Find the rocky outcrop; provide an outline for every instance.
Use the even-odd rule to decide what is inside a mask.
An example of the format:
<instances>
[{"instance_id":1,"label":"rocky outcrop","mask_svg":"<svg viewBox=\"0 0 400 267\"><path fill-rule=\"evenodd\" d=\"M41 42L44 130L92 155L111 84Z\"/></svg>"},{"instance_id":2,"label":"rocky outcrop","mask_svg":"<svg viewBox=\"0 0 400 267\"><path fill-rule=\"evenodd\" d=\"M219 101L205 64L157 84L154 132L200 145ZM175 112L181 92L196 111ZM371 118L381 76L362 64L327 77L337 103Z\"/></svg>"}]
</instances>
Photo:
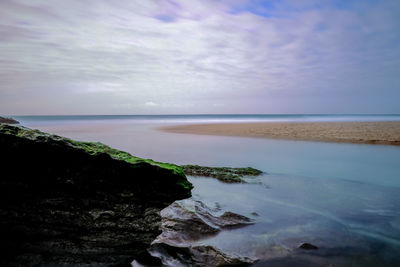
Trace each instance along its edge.
<instances>
[{"instance_id":1,"label":"rocky outcrop","mask_svg":"<svg viewBox=\"0 0 400 267\"><path fill-rule=\"evenodd\" d=\"M262 174L262 171L249 167L243 168L221 167L212 167L193 165L182 165L183 168L186 175L196 176L209 177L215 178L222 182L227 183L246 183L242 178L252 176L257 176Z\"/></svg>"},{"instance_id":2,"label":"rocky outcrop","mask_svg":"<svg viewBox=\"0 0 400 267\"><path fill-rule=\"evenodd\" d=\"M161 258L163 263L169 266L179 267L192 266L204 267L225 266L249 266L258 261L257 259L225 252L213 246L207 245L198 245L178 247L169 245L164 243L161 243L156 246L157 250L152 252L153 255Z\"/></svg>"},{"instance_id":3,"label":"rocky outcrop","mask_svg":"<svg viewBox=\"0 0 400 267\"><path fill-rule=\"evenodd\" d=\"M133 259L153 259L146 254L146 249L160 233L160 211L176 200L190 197L192 185L188 182L180 166L141 159L99 143L78 142L65 138L22 127L0 124L1 169L0 182L0 248L3 255L0 260L0 266L60 266L96 266L129 265Z\"/></svg>"},{"instance_id":4,"label":"rocky outcrop","mask_svg":"<svg viewBox=\"0 0 400 267\"><path fill-rule=\"evenodd\" d=\"M229 229L246 226L254 223L250 218L228 211L221 211L219 208L211 209L202 202L194 199L186 199L188 200L177 201L161 211L162 221L162 234L157 237L153 242L149 250L152 255L161 259L163 263L169 266L216 266L239 265L254 263L257 260L251 258L226 252L212 246L197 241L213 236L224 230Z\"/></svg>"},{"instance_id":5,"label":"rocky outcrop","mask_svg":"<svg viewBox=\"0 0 400 267\"><path fill-rule=\"evenodd\" d=\"M152 243L167 243L171 245L176 245L181 246L188 243L214 235L224 229L238 227L253 224L253 220L249 218L232 212L226 211L222 212L218 208L213 210L208 207L201 201L190 199L177 201L161 211L162 221L162 234Z\"/></svg>"},{"instance_id":6,"label":"rocky outcrop","mask_svg":"<svg viewBox=\"0 0 400 267\"><path fill-rule=\"evenodd\" d=\"M14 119L10 118L0 117L0 123L13 124L19 124L19 122Z\"/></svg>"}]
</instances>

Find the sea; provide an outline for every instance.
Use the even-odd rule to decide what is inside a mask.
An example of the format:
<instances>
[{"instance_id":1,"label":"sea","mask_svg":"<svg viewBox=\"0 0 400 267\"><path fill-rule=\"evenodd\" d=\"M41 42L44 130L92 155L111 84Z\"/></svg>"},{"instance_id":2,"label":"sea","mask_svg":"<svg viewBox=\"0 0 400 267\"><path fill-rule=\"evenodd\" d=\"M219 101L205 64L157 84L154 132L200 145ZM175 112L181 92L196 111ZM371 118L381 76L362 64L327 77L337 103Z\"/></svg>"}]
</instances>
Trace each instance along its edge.
<instances>
[{"instance_id":1,"label":"sea","mask_svg":"<svg viewBox=\"0 0 400 267\"><path fill-rule=\"evenodd\" d=\"M261 259L253 266L400 266L400 146L335 143L186 134L169 133L158 130L163 126L204 123L245 122L316 122L339 121L400 121L400 115L330 115L326 114L282 115L247 114L243 115L123 115L69 116L12 116L25 126L83 141L101 142L139 157L178 164L192 164L208 166L251 167L264 171L260 177L246 179L247 184L225 184L214 179L198 177L187 177L194 184L193 199L202 201L210 207L234 212L253 218L256 223L250 226L224 231L213 237L197 241L201 244L214 246L227 253ZM311 243L320 249L310 251L299 249L302 243Z\"/></svg>"}]
</instances>

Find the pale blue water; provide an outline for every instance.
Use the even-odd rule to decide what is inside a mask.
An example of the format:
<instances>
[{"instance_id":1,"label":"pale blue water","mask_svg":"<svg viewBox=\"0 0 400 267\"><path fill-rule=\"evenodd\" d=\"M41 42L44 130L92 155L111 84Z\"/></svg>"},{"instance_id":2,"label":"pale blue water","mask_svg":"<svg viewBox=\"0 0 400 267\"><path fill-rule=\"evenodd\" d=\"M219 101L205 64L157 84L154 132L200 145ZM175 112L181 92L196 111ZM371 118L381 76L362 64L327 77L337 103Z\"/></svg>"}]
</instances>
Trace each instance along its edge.
<instances>
[{"instance_id":1,"label":"pale blue water","mask_svg":"<svg viewBox=\"0 0 400 267\"><path fill-rule=\"evenodd\" d=\"M322 266L333 263L339 266L400 266L400 147L394 146L350 144L260 139L166 133L154 129L163 125L210 122L251 121L400 121L400 115L228 115L209 115L181 116L118 116L16 117L23 125L82 140L99 141L141 157L180 164L194 164L216 166L250 166L263 170L266 174L251 180L249 184L225 185L213 179L189 177L195 187L193 191L194 198L201 199L211 206L216 205L251 217L252 212L258 213L257 222L254 226L223 232L216 237L201 242L213 244L225 250L261 258L260 267L267 261L270 266L293 266L293 256L299 265ZM302 252L295 248L302 242L310 242L322 248L315 252Z\"/></svg>"},{"instance_id":2,"label":"pale blue water","mask_svg":"<svg viewBox=\"0 0 400 267\"><path fill-rule=\"evenodd\" d=\"M50 124L56 122L64 123L88 121L132 120L138 123L189 123L194 122L198 123L227 122L251 122L274 121L278 122L285 121L400 121L400 114L363 114L359 115L351 114L334 115L328 114L249 114L228 114L222 115L205 114L201 115L85 115L63 116L12 116L22 122L28 122L44 124Z\"/></svg>"}]
</instances>

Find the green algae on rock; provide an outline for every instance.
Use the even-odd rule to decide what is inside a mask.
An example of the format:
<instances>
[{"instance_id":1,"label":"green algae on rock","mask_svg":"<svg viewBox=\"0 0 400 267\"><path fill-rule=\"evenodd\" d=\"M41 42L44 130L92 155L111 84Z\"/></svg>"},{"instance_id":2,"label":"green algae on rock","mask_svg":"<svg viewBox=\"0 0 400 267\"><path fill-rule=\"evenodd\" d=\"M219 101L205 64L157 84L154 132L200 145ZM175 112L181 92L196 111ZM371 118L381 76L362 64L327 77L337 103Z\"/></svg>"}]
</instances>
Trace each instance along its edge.
<instances>
[{"instance_id":1,"label":"green algae on rock","mask_svg":"<svg viewBox=\"0 0 400 267\"><path fill-rule=\"evenodd\" d=\"M249 167L243 168L221 167L212 167L193 165L184 165L183 168L185 174L188 175L195 176L212 177L226 183L246 183L242 178L248 176L257 176L263 173L262 171Z\"/></svg>"},{"instance_id":2,"label":"green algae on rock","mask_svg":"<svg viewBox=\"0 0 400 267\"><path fill-rule=\"evenodd\" d=\"M52 142L59 145L64 145L69 149L74 149L83 151L92 156L108 156L113 159L129 163L131 168L141 168L147 165L150 165L155 167L170 170L175 176L181 178L176 181L176 184L181 186L185 189L192 189L193 187L188 180L187 180L182 167L173 164L157 162L150 159L145 159L133 156L126 152L115 149L98 142L87 142L77 141L67 138L42 132L38 130L34 130L23 127L16 127L4 125L0 125L0 134L9 134L38 142Z\"/></svg>"},{"instance_id":3,"label":"green algae on rock","mask_svg":"<svg viewBox=\"0 0 400 267\"><path fill-rule=\"evenodd\" d=\"M117 150L100 143L81 142L23 127L4 124L0 124L0 160L3 172L0 176L0 234L2 238L0 248L5 256L0 259L0 265L47 266L61 265L65 266L86 265L96 266L127 265L134 259L146 258L146 250L152 241L161 233L160 228L161 218L158 212L176 200L191 197L192 184L187 180L182 168L176 165L156 162L152 160L135 157L126 152Z\"/></svg>"}]
</instances>

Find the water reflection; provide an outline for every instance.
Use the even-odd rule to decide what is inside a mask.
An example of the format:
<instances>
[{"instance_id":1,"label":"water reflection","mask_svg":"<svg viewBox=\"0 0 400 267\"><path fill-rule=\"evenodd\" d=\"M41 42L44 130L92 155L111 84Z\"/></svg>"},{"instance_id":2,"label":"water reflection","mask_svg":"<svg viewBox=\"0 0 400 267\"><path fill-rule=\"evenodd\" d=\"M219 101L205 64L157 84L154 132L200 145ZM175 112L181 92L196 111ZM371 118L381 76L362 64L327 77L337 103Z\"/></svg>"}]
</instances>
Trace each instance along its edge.
<instances>
[{"instance_id":1,"label":"water reflection","mask_svg":"<svg viewBox=\"0 0 400 267\"><path fill-rule=\"evenodd\" d=\"M194 197L202 200L211 206L217 203L224 209L257 219L257 224L240 229L222 232L215 237L200 242L213 245L226 251L260 259L265 264L270 261L290 266L291 259L296 258L306 261L313 266L333 263L346 266L351 263L361 266L377 264L381 266L388 266L400 263L396 256L400 254L400 231L399 227L400 214L397 208L400 204L400 190L338 180L325 180L321 183L313 178L278 175L265 175L258 178L249 178L250 184L242 184L228 185L209 178L190 177L190 181L195 185ZM311 252L302 250L298 248L304 241L316 245L319 249ZM259 186L267 183L269 187Z\"/></svg>"}]
</instances>

